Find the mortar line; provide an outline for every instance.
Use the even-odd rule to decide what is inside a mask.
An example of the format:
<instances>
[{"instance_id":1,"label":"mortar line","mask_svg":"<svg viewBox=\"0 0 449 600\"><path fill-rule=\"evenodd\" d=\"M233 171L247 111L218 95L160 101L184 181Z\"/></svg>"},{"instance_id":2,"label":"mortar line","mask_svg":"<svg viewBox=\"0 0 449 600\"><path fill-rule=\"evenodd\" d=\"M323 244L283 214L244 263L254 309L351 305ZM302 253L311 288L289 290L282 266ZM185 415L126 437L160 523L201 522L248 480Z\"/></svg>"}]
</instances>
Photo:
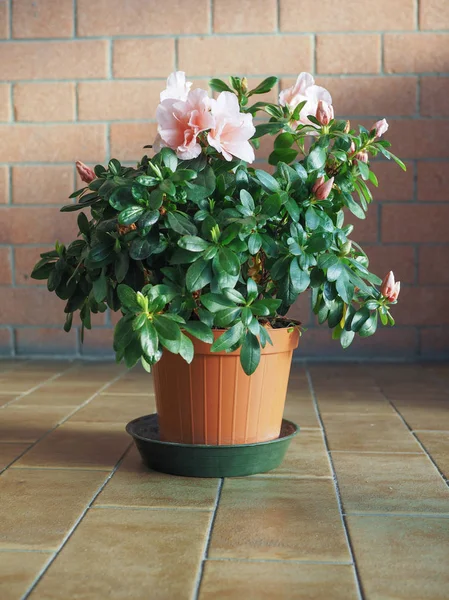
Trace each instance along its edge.
<instances>
[{"instance_id":1,"label":"mortar line","mask_svg":"<svg viewBox=\"0 0 449 600\"><path fill-rule=\"evenodd\" d=\"M73 409L67 416L60 421L52 428L47 431L40 437L34 442L30 445L18 456L8 465L8 469L39 443L48 436L59 427L65 423L75 414L82 408L91 402L96 396L100 395L102 391L120 379L124 375L121 373L105 384L85 401L78 406ZM7 470L5 469L0 472L0 477ZM74 367L78 365L73 365ZM129 445L127 449L128 451Z\"/></svg>"},{"instance_id":2,"label":"mortar line","mask_svg":"<svg viewBox=\"0 0 449 600\"><path fill-rule=\"evenodd\" d=\"M216 518L219 503L221 496L224 483L224 478L221 478L218 483L215 501L206 533L206 537L199 567L192 594L192 600L198 600L199 598L200 590L203 577L205 563L208 557L212 533Z\"/></svg>"},{"instance_id":3,"label":"mortar line","mask_svg":"<svg viewBox=\"0 0 449 600\"><path fill-rule=\"evenodd\" d=\"M101 493L120 466L128 452L129 446L128 446L114 467L101 484L79 517L74 524L69 530L58 549L49 560L37 576L25 594L23 595L21 600L26 600L34 590L47 571L59 555L78 527L97 498Z\"/></svg>"},{"instance_id":4,"label":"mortar line","mask_svg":"<svg viewBox=\"0 0 449 600\"><path fill-rule=\"evenodd\" d=\"M13 40L13 14L12 16L13 8L13 0L9 0L8 5L9 14L8 15L8 25L9 29L8 36L9 40Z\"/></svg>"},{"instance_id":5,"label":"mortar line","mask_svg":"<svg viewBox=\"0 0 449 600\"><path fill-rule=\"evenodd\" d=\"M278 34L280 34L280 27L281 15L280 0L276 0L276 23L275 32Z\"/></svg>"},{"instance_id":6,"label":"mortar line","mask_svg":"<svg viewBox=\"0 0 449 600\"><path fill-rule=\"evenodd\" d=\"M214 34L214 0L209 0L209 34L212 35Z\"/></svg>"},{"instance_id":7,"label":"mortar line","mask_svg":"<svg viewBox=\"0 0 449 600\"><path fill-rule=\"evenodd\" d=\"M310 372L306 363L305 370L310 392L317 418L323 431L324 442L334 481L334 487L338 506L338 510L341 518L342 525L354 571L354 576L359 600L364 600L365 596L364 597L363 589L350 537L346 519L343 509L341 497L338 480L329 448L326 431L321 415Z\"/></svg>"},{"instance_id":8,"label":"mortar line","mask_svg":"<svg viewBox=\"0 0 449 600\"><path fill-rule=\"evenodd\" d=\"M73 0L72 4L73 14L73 25L72 38L76 40L77 34L77 30L78 26L77 19L77 0Z\"/></svg>"}]
</instances>

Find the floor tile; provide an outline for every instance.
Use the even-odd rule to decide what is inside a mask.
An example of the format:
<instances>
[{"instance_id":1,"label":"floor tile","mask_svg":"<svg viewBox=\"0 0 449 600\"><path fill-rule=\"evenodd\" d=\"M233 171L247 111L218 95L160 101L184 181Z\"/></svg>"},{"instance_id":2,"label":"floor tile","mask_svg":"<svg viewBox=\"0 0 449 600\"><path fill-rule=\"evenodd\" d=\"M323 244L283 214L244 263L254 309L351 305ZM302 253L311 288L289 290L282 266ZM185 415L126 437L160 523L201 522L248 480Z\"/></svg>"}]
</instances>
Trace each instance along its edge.
<instances>
[{"instance_id":1,"label":"floor tile","mask_svg":"<svg viewBox=\"0 0 449 600\"><path fill-rule=\"evenodd\" d=\"M373 517L353 517L348 518L349 531L366 600L392 599L397 600L447 600L449 587L448 551L449 543L449 518Z\"/></svg>"},{"instance_id":2,"label":"floor tile","mask_svg":"<svg viewBox=\"0 0 449 600\"><path fill-rule=\"evenodd\" d=\"M423 401L421 405L411 406L406 406L399 403L396 404L398 410L410 428L414 430L426 430L449 431L449 401L445 402L441 402L428 405Z\"/></svg>"},{"instance_id":3,"label":"floor tile","mask_svg":"<svg viewBox=\"0 0 449 600\"><path fill-rule=\"evenodd\" d=\"M90 390L86 390L83 392L75 392L67 385L62 389L53 388L48 385L44 385L35 391L25 395L14 403L17 406L68 406L74 408L86 402L95 392Z\"/></svg>"},{"instance_id":4,"label":"floor tile","mask_svg":"<svg viewBox=\"0 0 449 600\"><path fill-rule=\"evenodd\" d=\"M36 406L31 408L15 406L14 404L1 410L0 417L0 440L6 442L33 442L52 429L72 411L72 407L58 407Z\"/></svg>"},{"instance_id":5,"label":"floor tile","mask_svg":"<svg viewBox=\"0 0 449 600\"><path fill-rule=\"evenodd\" d=\"M124 424L135 418L155 412L154 396L135 396L109 395L107 396L97 396L84 407L79 410L71 417L71 421L96 422L112 422Z\"/></svg>"},{"instance_id":6,"label":"floor tile","mask_svg":"<svg viewBox=\"0 0 449 600\"><path fill-rule=\"evenodd\" d=\"M13 549L36 549L53 550L57 548L83 511L107 476L107 472L97 471L34 469L9 469L0 476L0 496L3 500L0 504L0 548Z\"/></svg>"},{"instance_id":7,"label":"floor tile","mask_svg":"<svg viewBox=\"0 0 449 600\"><path fill-rule=\"evenodd\" d=\"M29 447L29 444L9 443L4 443L0 442L0 471L6 467Z\"/></svg>"},{"instance_id":8,"label":"floor tile","mask_svg":"<svg viewBox=\"0 0 449 600\"><path fill-rule=\"evenodd\" d=\"M107 598L113 600L145 599L158 600L190 600L196 580L211 514L202 511L98 509L89 512L30 597L34 600L59 600L63 599L92 600Z\"/></svg>"},{"instance_id":9,"label":"floor tile","mask_svg":"<svg viewBox=\"0 0 449 600\"><path fill-rule=\"evenodd\" d=\"M293 559L325 561L348 561L349 557L333 484L331 480L303 479L285 479L279 480L264 478L266 479L229 479L225 481L214 526L209 553L210 557Z\"/></svg>"},{"instance_id":10,"label":"floor tile","mask_svg":"<svg viewBox=\"0 0 449 600\"><path fill-rule=\"evenodd\" d=\"M423 431L417 431L416 434L418 438L446 478L449 479L449 432Z\"/></svg>"},{"instance_id":11,"label":"floor tile","mask_svg":"<svg viewBox=\"0 0 449 600\"><path fill-rule=\"evenodd\" d=\"M284 415L285 418L291 420L297 424L302 428L319 428L320 424L316 412L312 397L307 388L301 386L298 388L294 382L290 382L287 394Z\"/></svg>"},{"instance_id":12,"label":"floor tile","mask_svg":"<svg viewBox=\"0 0 449 600\"><path fill-rule=\"evenodd\" d=\"M373 415L335 414L327 413L323 418L324 426L330 450L347 451L409 452L422 453L420 445L397 414L385 415Z\"/></svg>"},{"instance_id":13,"label":"floor tile","mask_svg":"<svg viewBox=\"0 0 449 600\"><path fill-rule=\"evenodd\" d=\"M14 467L76 468L81 469L91 469L110 470L114 467L131 443L131 439L122 426L114 423L74 423L68 421L56 429L37 444L16 463Z\"/></svg>"},{"instance_id":14,"label":"floor tile","mask_svg":"<svg viewBox=\"0 0 449 600\"><path fill-rule=\"evenodd\" d=\"M323 434L321 430L306 430L300 432L292 441L282 464L276 469L264 474L256 475L252 477L318 477L320 478L332 476L327 452L324 443Z\"/></svg>"},{"instance_id":15,"label":"floor tile","mask_svg":"<svg viewBox=\"0 0 449 600\"><path fill-rule=\"evenodd\" d=\"M365 415L394 415L395 411L387 399L380 392L352 391L342 390L341 392L335 393L330 392L322 393L317 393L317 398L319 411L322 416L329 414Z\"/></svg>"},{"instance_id":16,"label":"floor tile","mask_svg":"<svg viewBox=\"0 0 449 600\"><path fill-rule=\"evenodd\" d=\"M304 564L280 562L253 562L222 560L206 561L200 591L199 600L271 600L275 599L284 600L358 600L353 567L349 565L336 565Z\"/></svg>"},{"instance_id":17,"label":"floor tile","mask_svg":"<svg viewBox=\"0 0 449 600\"><path fill-rule=\"evenodd\" d=\"M345 453L334 452L332 456L345 513L440 513L449 514L449 490L426 455L405 454Z\"/></svg>"},{"instance_id":18,"label":"floor tile","mask_svg":"<svg viewBox=\"0 0 449 600\"><path fill-rule=\"evenodd\" d=\"M97 499L96 505L142 507L154 507L210 509L214 507L217 492L218 480L211 478L204 479L187 477L175 477L147 469L143 464L137 450L133 447L119 468L113 476Z\"/></svg>"},{"instance_id":19,"label":"floor tile","mask_svg":"<svg viewBox=\"0 0 449 600\"><path fill-rule=\"evenodd\" d=\"M12 401L16 398L17 398L19 394L2 394L4 393L0 394L0 408L4 406L8 403Z\"/></svg>"},{"instance_id":20,"label":"floor tile","mask_svg":"<svg viewBox=\"0 0 449 600\"><path fill-rule=\"evenodd\" d=\"M0 552L0 598L3 600L17 600L22 598L51 557L52 553L34 552Z\"/></svg>"},{"instance_id":21,"label":"floor tile","mask_svg":"<svg viewBox=\"0 0 449 600\"><path fill-rule=\"evenodd\" d=\"M153 379L151 375L145 372L132 370L121 377L118 381L114 383L104 391L110 394L130 394L153 395L154 393Z\"/></svg>"}]
</instances>

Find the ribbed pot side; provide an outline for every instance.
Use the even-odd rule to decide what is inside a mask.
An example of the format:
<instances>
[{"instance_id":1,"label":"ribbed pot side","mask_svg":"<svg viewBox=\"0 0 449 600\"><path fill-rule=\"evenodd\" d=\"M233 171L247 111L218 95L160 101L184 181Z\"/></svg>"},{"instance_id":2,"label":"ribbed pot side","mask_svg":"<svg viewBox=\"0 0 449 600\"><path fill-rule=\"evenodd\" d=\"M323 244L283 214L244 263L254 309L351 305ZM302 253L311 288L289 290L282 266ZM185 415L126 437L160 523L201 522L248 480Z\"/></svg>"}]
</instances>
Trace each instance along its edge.
<instances>
[{"instance_id":1,"label":"ribbed pot side","mask_svg":"<svg viewBox=\"0 0 449 600\"><path fill-rule=\"evenodd\" d=\"M283 328L269 330L273 345L267 344L261 352L261 361L256 371L250 377L245 374L240 364L240 351L211 353L209 345L191 337L196 351L192 364L188 364L178 355L165 351L162 358L153 369L157 409L161 440L183 443L217 445L246 444L271 440L279 437L293 353L299 342L299 330ZM214 334L215 340L223 331L215 330Z\"/></svg>"}]
</instances>

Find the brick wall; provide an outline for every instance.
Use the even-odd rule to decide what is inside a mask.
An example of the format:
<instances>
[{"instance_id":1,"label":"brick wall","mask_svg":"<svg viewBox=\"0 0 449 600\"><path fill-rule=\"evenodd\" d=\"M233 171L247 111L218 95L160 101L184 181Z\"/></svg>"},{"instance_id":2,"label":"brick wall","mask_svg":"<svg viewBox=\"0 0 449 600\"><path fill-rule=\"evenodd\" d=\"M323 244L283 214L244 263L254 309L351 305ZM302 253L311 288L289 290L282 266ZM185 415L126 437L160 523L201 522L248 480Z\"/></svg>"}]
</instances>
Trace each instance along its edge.
<instances>
[{"instance_id":1,"label":"brick wall","mask_svg":"<svg viewBox=\"0 0 449 600\"><path fill-rule=\"evenodd\" d=\"M368 125L381 116L390 121L389 135L396 153L407 160L407 174L384 162L377 167L381 186L368 220L358 223L357 238L371 254L374 270L382 274L392 267L403 282L401 302L394 310L398 325L360 343L344 354L325 328L315 328L306 297L292 311L309 328L301 343L302 356L440 356L449 353L449 268L449 192L445 179L449 164L449 0L179 0L0 0L0 349L5 354L96 354L110 351L112 316L101 316L95 320L95 334L87 334L87 344L80 350L77 330L62 332L62 303L28 275L39 253L57 238L67 242L75 232L75 217L58 213L58 208L77 184L73 164L77 158L87 163L105 162L111 155L130 162L141 155L141 146L152 141L156 127L152 119L165 76L175 68L185 70L191 78L203 85L211 75L246 74L255 81L268 74L277 74L286 85L302 70L311 71L332 93L337 114Z\"/></svg>"}]
</instances>

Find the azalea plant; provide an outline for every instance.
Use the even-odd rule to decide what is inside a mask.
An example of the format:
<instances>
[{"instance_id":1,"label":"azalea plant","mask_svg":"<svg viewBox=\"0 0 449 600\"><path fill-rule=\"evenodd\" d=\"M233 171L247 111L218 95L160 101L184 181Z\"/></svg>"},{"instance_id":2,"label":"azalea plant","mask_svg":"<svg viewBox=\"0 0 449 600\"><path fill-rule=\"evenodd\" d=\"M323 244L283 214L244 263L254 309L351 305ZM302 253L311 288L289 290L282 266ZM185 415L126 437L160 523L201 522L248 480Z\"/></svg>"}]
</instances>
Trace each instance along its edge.
<instances>
[{"instance_id":1,"label":"azalea plant","mask_svg":"<svg viewBox=\"0 0 449 600\"><path fill-rule=\"evenodd\" d=\"M215 99L202 89L193 89L181 71L169 76L156 113L159 134L152 145L154 156L145 155L135 167L125 166L114 158L105 166L89 167L77 162L78 173L87 185L70 196L78 200L61 209L65 212L83 210L78 217L79 236L68 247L56 242L55 250L43 253L31 276L48 281L48 288L65 301L65 331L70 330L74 313L80 312L82 330L91 328L91 314L111 309L123 313L114 331L114 347L118 361L124 359L129 368L139 360L148 371L160 358L165 349L192 361L194 352L191 336L212 344L211 351L233 351L240 348L241 365L248 375L256 370L262 348L270 342L270 328L300 326L286 315L301 294L310 290L313 309L320 323L326 323L345 349L356 336L372 336L379 323L394 325L389 306L397 301L400 285L390 272L383 281L369 271L368 255L350 238L354 226L344 223L347 210L362 220L373 197L367 183L378 184L368 159L380 154L406 168L388 149L391 144L382 138L388 127L385 119L374 124L370 131L360 126L356 132L347 121L335 119L331 95L306 73L301 73L294 86L281 92L278 104L252 101L254 96L269 92L278 81L271 76L251 91L245 78L231 77L229 84L213 78L209 86L217 93ZM261 136L273 136L272 173L251 167ZM253 119L258 115L269 116L255 126ZM213 335L215 328L224 330L218 337Z\"/></svg>"}]
</instances>

